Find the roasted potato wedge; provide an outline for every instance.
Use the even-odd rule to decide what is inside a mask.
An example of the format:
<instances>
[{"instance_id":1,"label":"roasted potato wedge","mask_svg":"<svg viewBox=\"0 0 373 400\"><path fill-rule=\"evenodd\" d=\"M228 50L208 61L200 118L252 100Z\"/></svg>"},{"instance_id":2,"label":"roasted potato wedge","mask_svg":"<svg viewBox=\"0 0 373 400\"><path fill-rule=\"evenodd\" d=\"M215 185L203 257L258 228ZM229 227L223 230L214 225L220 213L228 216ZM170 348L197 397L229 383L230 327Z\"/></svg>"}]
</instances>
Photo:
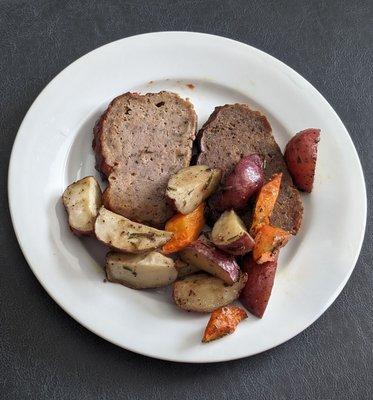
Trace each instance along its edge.
<instances>
[{"instance_id":1,"label":"roasted potato wedge","mask_svg":"<svg viewBox=\"0 0 373 400\"><path fill-rule=\"evenodd\" d=\"M317 149L320 138L320 129L312 129L314 128L304 130L298 133L290 140L286 146L284 155L287 166L294 183L298 189L309 193L312 191L315 173L317 157Z\"/></svg>"},{"instance_id":2,"label":"roasted potato wedge","mask_svg":"<svg viewBox=\"0 0 373 400\"><path fill-rule=\"evenodd\" d=\"M179 254L182 260L195 266L221 279L230 286L239 279L240 273L240 268L233 256L230 256L215 248L212 243L207 240L203 237L192 243L182 250Z\"/></svg>"},{"instance_id":3,"label":"roasted potato wedge","mask_svg":"<svg viewBox=\"0 0 373 400\"><path fill-rule=\"evenodd\" d=\"M68 222L73 233L79 236L82 235L91 235L94 231L94 225L99 209L101 206L101 199L102 193L99 185L94 177L88 176L68 186L64 192L62 197L63 203L68 214Z\"/></svg>"},{"instance_id":4,"label":"roasted potato wedge","mask_svg":"<svg viewBox=\"0 0 373 400\"><path fill-rule=\"evenodd\" d=\"M231 286L228 285L220 279L204 273L199 274L190 275L181 280L175 282L173 288L173 298L178 307L188 311L203 312L211 312L216 309L227 305L237 299L247 280L247 276L245 273L241 275L238 281Z\"/></svg>"},{"instance_id":5,"label":"roasted potato wedge","mask_svg":"<svg viewBox=\"0 0 373 400\"><path fill-rule=\"evenodd\" d=\"M95 234L97 239L109 246L120 251L131 253L142 253L154 250L162 246L170 240L173 235L172 233L156 229L142 224L136 223L120 215L114 213L108 210L104 207L101 207L95 223Z\"/></svg>"},{"instance_id":6,"label":"roasted potato wedge","mask_svg":"<svg viewBox=\"0 0 373 400\"><path fill-rule=\"evenodd\" d=\"M224 183L219 191L212 196L209 202L210 207L213 209L221 212L229 209L240 210L246 207L249 199L261 188L264 182L263 161L261 157L255 153L244 157L237 163L234 169L226 178Z\"/></svg>"},{"instance_id":7,"label":"roasted potato wedge","mask_svg":"<svg viewBox=\"0 0 373 400\"><path fill-rule=\"evenodd\" d=\"M255 238L255 244L253 250L253 258L256 263L261 264L266 262L275 260L281 247L285 246L292 236L291 234L280 228L268 225L264 225L258 232Z\"/></svg>"},{"instance_id":8,"label":"roasted potato wedge","mask_svg":"<svg viewBox=\"0 0 373 400\"><path fill-rule=\"evenodd\" d=\"M214 225L211 234L211 240L218 248L232 255L243 255L252 250L255 242L253 238L249 235L243 222L233 210L225 211Z\"/></svg>"},{"instance_id":9,"label":"roasted potato wedge","mask_svg":"<svg viewBox=\"0 0 373 400\"><path fill-rule=\"evenodd\" d=\"M171 205L172 204L177 211L183 214L188 214L195 210L198 206L216 190L220 182L221 176L221 171L218 169L213 169L203 165L196 165L184 168L171 177L168 183L166 191L166 197Z\"/></svg>"},{"instance_id":10,"label":"roasted potato wedge","mask_svg":"<svg viewBox=\"0 0 373 400\"><path fill-rule=\"evenodd\" d=\"M256 200L253 217L252 225L250 230L250 234L255 238L256 235L260 228L265 225L269 225L271 216L277 200L279 194L282 178L282 173L274 175L261 189Z\"/></svg>"},{"instance_id":11,"label":"roasted potato wedge","mask_svg":"<svg viewBox=\"0 0 373 400\"><path fill-rule=\"evenodd\" d=\"M262 318L267 306L271 294L277 267L277 258L271 261L261 264L257 264L253 259L252 254L249 254L244 257L243 266L243 270L248 276L246 284L241 292L239 299L246 309L255 316L259 318Z\"/></svg>"},{"instance_id":12,"label":"roasted potato wedge","mask_svg":"<svg viewBox=\"0 0 373 400\"><path fill-rule=\"evenodd\" d=\"M162 251L167 254L179 251L194 241L197 240L205 224L204 213L204 203L201 203L196 209L189 214L183 214L179 213L175 215L169 220L167 222L165 226L165 230L173 233L174 235L172 239L164 245Z\"/></svg>"},{"instance_id":13,"label":"roasted potato wedge","mask_svg":"<svg viewBox=\"0 0 373 400\"><path fill-rule=\"evenodd\" d=\"M166 286L172 283L176 280L178 273L174 266L173 260L157 252L152 252L145 254L127 254L115 252L109 252L106 257L106 273L108 281L118 283L134 289L139 289L156 288Z\"/></svg>"},{"instance_id":14,"label":"roasted potato wedge","mask_svg":"<svg viewBox=\"0 0 373 400\"><path fill-rule=\"evenodd\" d=\"M204 343L212 341L221 338L226 335L230 334L234 332L238 324L243 320L247 318L247 314L246 311L239 307L229 306L231 307L222 307L212 312L210 319L206 327L202 340Z\"/></svg>"},{"instance_id":15,"label":"roasted potato wedge","mask_svg":"<svg viewBox=\"0 0 373 400\"><path fill-rule=\"evenodd\" d=\"M182 260L178 258L179 259L174 260L174 266L178 273L178 278L182 278L188 275L190 275L200 271L200 269L194 265L187 263Z\"/></svg>"}]
</instances>

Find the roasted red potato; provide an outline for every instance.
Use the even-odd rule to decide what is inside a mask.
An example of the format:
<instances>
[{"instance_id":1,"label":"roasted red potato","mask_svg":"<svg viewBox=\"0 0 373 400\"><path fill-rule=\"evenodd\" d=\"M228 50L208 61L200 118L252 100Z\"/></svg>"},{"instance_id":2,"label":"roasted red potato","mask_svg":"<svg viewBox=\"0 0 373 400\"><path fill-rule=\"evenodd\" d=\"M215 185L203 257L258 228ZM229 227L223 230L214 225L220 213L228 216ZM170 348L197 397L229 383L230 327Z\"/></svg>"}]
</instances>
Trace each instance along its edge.
<instances>
[{"instance_id":1,"label":"roasted red potato","mask_svg":"<svg viewBox=\"0 0 373 400\"><path fill-rule=\"evenodd\" d=\"M221 279L229 285L234 284L240 278L240 268L234 257L224 253L213 246L214 245L202 236L196 241L192 243L182 250L179 255L182 260L195 266Z\"/></svg>"},{"instance_id":2,"label":"roasted red potato","mask_svg":"<svg viewBox=\"0 0 373 400\"><path fill-rule=\"evenodd\" d=\"M286 231L280 228L268 225L264 225L258 232L255 238L255 244L253 250L253 258L257 264L262 264L266 262L275 260L281 247L285 246L290 239L292 235Z\"/></svg>"},{"instance_id":3,"label":"roasted red potato","mask_svg":"<svg viewBox=\"0 0 373 400\"><path fill-rule=\"evenodd\" d=\"M177 278L179 279L189 275L194 274L200 271L201 270L197 267L191 264L187 263L182 260L178 258L177 257L174 261L174 266L178 274L177 273Z\"/></svg>"},{"instance_id":4,"label":"roasted red potato","mask_svg":"<svg viewBox=\"0 0 373 400\"><path fill-rule=\"evenodd\" d=\"M175 215L169 220L167 222L165 226L165 230L174 234L170 241L165 244L162 249L165 254L177 252L194 241L197 240L205 224L204 215L204 203L201 203L195 210L188 214L183 214L179 213Z\"/></svg>"},{"instance_id":5,"label":"roasted red potato","mask_svg":"<svg viewBox=\"0 0 373 400\"><path fill-rule=\"evenodd\" d=\"M272 213L275 206L280 189L282 178L282 173L274 175L261 189L258 195L255 206L254 211L252 225L250 230L250 234L255 238L258 231L261 227L265 225L269 225L270 221L270 217Z\"/></svg>"},{"instance_id":6,"label":"roasted red potato","mask_svg":"<svg viewBox=\"0 0 373 400\"><path fill-rule=\"evenodd\" d=\"M202 340L204 343L212 341L221 338L226 335L230 334L234 332L238 324L243 320L247 318L247 313L241 307L222 307L212 312L210 319L206 327Z\"/></svg>"},{"instance_id":7,"label":"roasted red potato","mask_svg":"<svg viewBox=\"0 0 373 400\"><path fill-rule=\"evenodd\" d=\"M161 247L169 241L173 237L173 233L156 229L145 225L134 222L118 214L111 212L102 206L100 209L94 225L95 236L98 240L111 247L122 252L131 253L146 253Z\"/></svg>"},{"instance_id":8,"label":"roasted red potato","mask_svg":"<svg viewBox=\"0 0 373 400\"><path fill-rule=\"evenodd\" d=\"M237 163L234 169L226 178L224 183L219 191L211 197L209 204L211 208L220 212L231 209L238 210L245 208L249 199L261 188L264 182L263 161L261 157L255 153L244 157Z\"/></svg>"},{"instance_id":9,"label":"roasted red potato","mask_svg":"<svg viewBox=\"0 0 373 400\"><path fill-rule=\"evenodd\" d=\"M145 254L127 254L116 252L109 252L106 257L106 266L105 268L108 281L121 284L134 289L142 289L163 287L168 285L175 281L178 276L178 272L175 267L173 260L157 252L152 252Z\"/></svg>"},{"instance_id":10,"label":"roasted red potato","mask_svg":"<svg viewBox=\"0 0 373 400\"><path fill-rule=\"evenodd\" d=\"M320 137L320 129L315 129L311 128L302 131L296 134L288 143L285 149L285 160L289 171L293 179L294 184L296 185L298 189L309 193L312 191L315 173L317 157L317 148Z\"/></svg>"},{"instance_id":11,"label":"roasted red potato","mask_svg":"<svg viewBox=\"0 0 373 400\"><path fill-rule=\"evenodd\" d=\"M246 284L241 292L239 299L246 309L255 316L259 318L262 318L267 306L271 294L277 267L277 258L271 261L261 264L257 264L253 259L252 254L249 254L244 257L242 269L247 273L248 277Z\"/></svg>"},{"instance_id":12,"label":"roasted red potato","mask_svg":"<svg viewBox=\"0 0 373 400\"><path fill-rule=\"evenodd\" d=\"M234 255L243 255L252 250L255 242L253 238L249 235L243 222L233 210L225 211L214 225L211 234L211 239L215 246L228 253Z\"/></svg>"},{"instance_id":13,"label":"roasted red potato","mask_svg":"<svg viewBox=\"0 0 373 400\"><path fill-rule=\"evenodd\" d=\"M197 273L184 278L173 283L173 298L177 306L182 309L189 311L200 312L211 312L221 307L228 305L237 299L247 280L247 276L245 273L241 273L239 280L230 286L220 279L204 273Z\"/></svg>"},{"instance_id":14,"label":"roasted red potato","mask_svg":"<svg viewBox=\"0 0 373 400\"><path fill-rule=\"evenodd\" d=\"M188 214L195 210L200 204L216 190L220 182L221 176L221 171L218 169L213 169L203 165L194 165L182 169L175 174L171 176L166 189L166 197L168 201L179 213Z\"/></svg>"},{"instance_id":15,"label":"roasted red potato","mask_svg":"<svg viewBox=\"0 0 373 400\"><path fill-rule=\"evenodd\" d=\"M88 176L68 186L64 192L62 197L63 203L68 214L68 221L72 232L78 236L86 235L90 235L94 233L94 226L97 215L101 206L101 190L99 185L95 178L91 176Z\"/></svg>"}]
</instances>

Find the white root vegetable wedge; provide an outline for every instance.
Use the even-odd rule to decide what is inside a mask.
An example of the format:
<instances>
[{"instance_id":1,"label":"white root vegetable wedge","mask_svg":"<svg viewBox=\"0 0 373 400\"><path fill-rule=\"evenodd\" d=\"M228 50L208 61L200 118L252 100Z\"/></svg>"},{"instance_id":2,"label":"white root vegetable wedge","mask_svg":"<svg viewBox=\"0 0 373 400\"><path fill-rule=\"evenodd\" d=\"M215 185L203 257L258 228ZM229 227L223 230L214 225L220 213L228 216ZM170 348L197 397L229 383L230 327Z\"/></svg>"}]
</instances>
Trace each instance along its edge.
<instances>
[{"instance_id":1,"label":"white root vegetable wedge","mask_svg":"<svg viewBox=\"0 0 373 400\"><path fill-rule=\"evenodd\" d=\"M247 280L247 274L245 273L241 274L239 280L231 286L228 285L220 279L204 273L198 274L190 275L181 280L175 282L173 288L173 298L178 307L188 311L205 312L211 312L216 309L227 305L231 303L239 297L240 293L245 285Z\"/></svg>"},{"instance_id":2,"label":"white root vegetable wedge","mask_svg":"<svg viewBox=\"0 0 373 400\"><path fill-rule=\"evenodd\" d=\"M211 234L211 240L217 247L226 252L233 255L243 255L252 250L254 246L255 242L254 240L247 231L243 222L233 210L225 211L217 221L213 227Z\"/></svg>"},{"instance_id":3,"label":"white root vegetable wedge","mask_svg":"<svg viewBox=\"0 0 373 400\"><path fill-rule=\"evenodd\" d=\"M141 224L132 221L120 215L114 213L108 210L104 207L101 207L95 223L95 234L97 239L109 246L120 251L131 253L142 253L154 250L162 246L170 240L173 235L172 233L160 230Z\"/></svg>"},{"instance_id":4,"label":"white root vegetable wedge","mask_svg":"<svg viewBox=\"0 0 373 400\"><path fill-rule=\"evenodd\" d=\"M187 263L180 259L176 259L175 262L175 267L178 273L178 278L181 278L191 274L193 274L199 271L200 271L200 269L194 265Z\"/></svg>"},{"instance_id":5,"label":"white root vegetable wedge","mask_svg":"<svg viewBox=\"0 0 373 400\"><path fill-rule=\"evenodd\" d=\"M221 176L221 171L218 169L213 169L203 165L197 165L184 168L171 177L168 183L166 191L166 196L170 204L172 204L177 211L183 214L188 214L195 210L198 206L200 204L216 190L220 182Z\"/></svg>"},{"instance_id":6,"label":"white root vegetable wedge","mask_svg":"<svg viewBox=\"0 0 373 400\"><path fill-rule=\"evenodd\" d=\"M240 268L233 256L228 255L217 249L208 241L202 236L196 241L192 243L182 250L179 254L182 260L195 266L221 279L230 286L239 279L240 273Z\"/></svg>"},{"instance_id":7,"label":"white root vegetable wedge","mask_svg":"<svg viewBox=\"0 0 373 400\"><path fill-rule=\"evenodd\" d=\"M156 288L166 286L174 282L177 277L177 270L175 269L173 260L157 252L151 252L147 254L128 254L113 252L109 252L106 257L106 273L108 281L121 284L134 289L139 289Z\"/></svg>"},{"instance_id":8,"label":"white root vegetable wedge","mask_svg":"<svg viewBox=\"0 0 373 400\"><path fill-rule=\"evenodd\" d=\"M101 197L102 193L99 185L94 177L88 176L68 186L65 190L62 196L63 203L68 213L68 220L70 227L74 234L79 235L91 235L94 231L94 225L99 209L101 206Z\"/></svg>"}]
</instances>

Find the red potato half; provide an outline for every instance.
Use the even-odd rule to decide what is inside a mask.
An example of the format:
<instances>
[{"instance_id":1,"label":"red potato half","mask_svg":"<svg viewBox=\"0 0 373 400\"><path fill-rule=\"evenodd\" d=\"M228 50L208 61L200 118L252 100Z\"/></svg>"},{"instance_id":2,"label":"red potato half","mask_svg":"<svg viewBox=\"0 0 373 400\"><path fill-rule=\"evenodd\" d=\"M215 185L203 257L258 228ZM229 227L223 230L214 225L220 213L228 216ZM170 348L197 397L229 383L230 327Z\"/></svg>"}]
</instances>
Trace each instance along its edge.
<instances>
[{"instance_id":1,"label":"red potato half","mask_svg":"<svg viewBox=\"0 0 373 400\"><path fill-rule=\"evenodd\" d=\"M246 284L241 292L239 299L246 309L255 316L259 318L263 316L269 301L273 287L275 275L277 267L277 257L275 260L260 264L255 263L251 254L245 256L243 263L243 270L248 276Z\"/></svg>"},{"instance_id":2,"label":"red potato half","mask_svg":"<svg viewBox=\"0 0 373 400\"><path fill-rule=\"evenodd\" d=\"M145 253L160 248L165 244L173 237L173 233L156 229L139 223L134 222L118 214L112 212L104 207L101 207L95 223L95 234L97 239L107 245L117 250L128 253Z\"/></svg>"},{"instance_id":3,"label":"red potato half","mask_svg":"<svg viewBox=\"0 0 373 400\"><path fill-rule=\"evenodd\" d=\"M284 155L287 166L295 184L298 189L309 193L312 191L315 173L317 157L317 149L320 138L320 129L309 128L298 133L290 140L286 146Z\"/></svg>"},{"instance_id":4,"label":"red potato half","mask_svg":"<svg viewBox=\"0 0 373 400\"><path fill-rule=\"evenodd\" d=\"M249 199L261 188L264 183L263 160L258 154L253 154L244 157L237 163L234 169L226 178L224 183L219 191L211 197L209 204L212 209L220 212L231 209L238 210L245 208Z\"/></svg>"},{"instance_id":5,"label":"red potato half","mask_svg":"<svg viewBox=\"0 0 373 400\"><path fill-rule=\"evenodd\" d=\"M214 225L211 234L211 240L218 248L232 255L243 255L252 250L255 243L253 238L249 235L243 222L233 210L225 211Z\"/></svg>"},{"instance_id":6,"label":"red potato half","mask_svg":"<svg viewBox=\"0 0 373 400\"><path fill-rule=\"evenodd\" d=\"M218 169L213 169L203 165L194 165L182 169L175 174L171 176L166 189L166 197L169 203L181 214L190 214L208 197L216 190L220 182L221 176L221 171Z\"/></svg>"},{"instance_id":7,"label":"red potato half","mask_svg":"<svg viewBox=\"0 0 373 400\"><path fill-rule=\"evenodd\" d=\"M221 279L229 285L231 285L238 281L241 271L239 266L233 257L224 253L213 246L213 244L203 237L198 239L198 240L190 244L179 253L181 259L186 262L194 265L200 269L209 273Z\"/></svg>"},{"instance_id":8,"label":"red potato half","mask_svg":"<svg viewBox=\"0 0 373 400\"><path fill-rule=\"evenodd\" d=\"M88 176L68 186L62 196L63 203L68 215L68 221L72 232L78 236L94 234L94 224L102 201L101 199L102 193L99 185L95 178L91 176Z\"/></svg>"},{"instance_id":9,"label":"red potato half","mask_svg":"<svg viewBox=\"0 0 373 400\"><path fill-rule=\"evenodd\" d=\"M198 274L190 275L181 280L176 281L173 285L173 298L177 306L182 309L189 311L200 312L211 312L221 307L228 305L237 299L247 280L247 276L245 273L241 274L239 280L231 286L228 285L220 279L204 273L200 273Z\"/></svg>"},{"instance_id":10,"label":"red potato half","mask_svg":"<svg viewBox=\"0 0 373 400\"><path fill-rule=\"evenodd\" d=\"M109 252L106 257L106 264L105 269L108 281L121 284L134 289L143 289L163 287L173 283L179 274L174 266L174 260L156 252L152 252L145 254L128 254L113 252Z\"/></svg>"}]
</instances>

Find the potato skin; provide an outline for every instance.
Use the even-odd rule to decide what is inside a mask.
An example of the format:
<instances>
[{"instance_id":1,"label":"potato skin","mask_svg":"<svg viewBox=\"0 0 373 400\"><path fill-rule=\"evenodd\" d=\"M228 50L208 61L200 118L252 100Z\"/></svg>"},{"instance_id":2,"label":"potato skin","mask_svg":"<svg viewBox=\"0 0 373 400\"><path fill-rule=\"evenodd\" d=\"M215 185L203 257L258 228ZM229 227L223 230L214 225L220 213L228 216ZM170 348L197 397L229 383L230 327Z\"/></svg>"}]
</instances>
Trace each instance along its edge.
<instances>
[{"instance_id":1,"label":"potato skin","mask_svg":"<svg viewBox=\"0 0 373 400\"><path fill-rule=\"evenodd\" d=\"M243 222L233 210L225 211L214 225L211 234L211 239L215 246L227 253L238 256L243 255L253 249L255 243L253 238L249 235Z\"/></svg>"},{"instance_id":2,"label":"potato skin","mask_svg":"<svg viewBox=\"0 0 373 400\"><path fill-rule=\"evenodd\" d=\"M258 318L262 318L267 306L271 294L277 267L277 259L261 264L257 264L253 259L251 253L243 259L243 271L247 273L248 279L245 286L241 292L239 299L246 309Z\"/></svg>"},{"instance_id":3,"label":"potato skin","mask_svg":"<svg viewBox=\"0 0 373 400\"><path fill-rule=\"evenodd\" d=\"M299 132L290 140L286 146L284 155L287 166L294 182L298 189L309 193L312 191L314 179L317 157L317 148L320 137L320 129L311 128Z\"/></svg>"},{"instance_id":4,"label":"potato skin","mask_svg":"<svg viewBox=\"0 0 373 400\"><path fill-rule=\"evenodd\" d=\"M241 271L239 266L233 257L215 248L211 243L206 240L199 239L189 245L180 252L180 258L184 261L193 265L221 279L229 285L234 284L239 279Z\"/></svg>"},{"instance_id":5,"label":"potato skin","mask_svg":"<svg viewBox=\"0 0 373 400\"><path fill-rule=\"evenodd\" d=\"M238 210L245 208L250 197L256 193L261 188L264 183L263 160L258 154L252 154L242 158L236 165L233 171L227 176L221 189L214 195L210 199L209 204L212 209L221 212L229 209Z\"/></svg>"},{"instance_id":6,"label":"potato skin","mask_svg":"<svg viewBox=\"0 0 373 400\"><path fill-rule=\"evenodd\" d=\"M245 254L252 250L254 246L254 239L246 232L240 237L234 241L230 243L217 245L218 248L223 251L236 256L240 256Z\"/></svg>"}]
</instances>

